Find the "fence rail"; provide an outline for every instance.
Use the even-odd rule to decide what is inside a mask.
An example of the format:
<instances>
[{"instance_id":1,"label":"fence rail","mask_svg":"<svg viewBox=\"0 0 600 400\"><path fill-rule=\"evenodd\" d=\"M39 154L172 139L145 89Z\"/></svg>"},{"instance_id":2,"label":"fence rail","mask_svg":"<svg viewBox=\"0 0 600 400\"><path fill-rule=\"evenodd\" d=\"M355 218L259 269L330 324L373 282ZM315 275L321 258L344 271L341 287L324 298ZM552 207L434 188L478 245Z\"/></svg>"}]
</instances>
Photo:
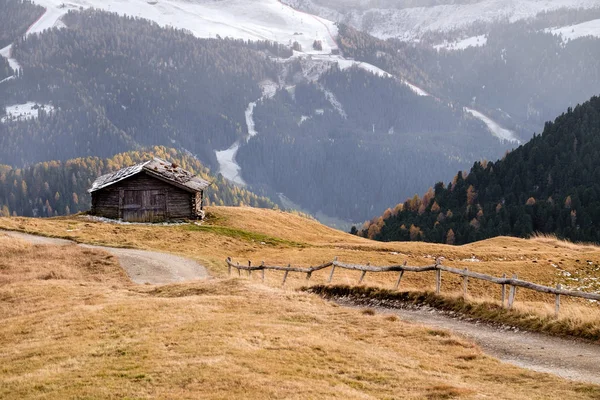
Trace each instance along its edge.
<instances>
[{"instance_id":1,"label":"fence rail","mask_svg":"<svg viewBox=\"0 0 600 400\"><path fill-rule=\"evenodd\" d=\"M247 265L240 265L239 261L235 264L229 256L226 260L229 274L231 274L233 268L237 269L239 275L241 270L246 270L250 276L253 271L261 271L263 282L265 277L265 270L284 271L282 286L286 282L289 272L305 273L308 281L311 277L312 273L330 267L332 268L329 277L328 282L332 281L336 268L358 271L362 272L358 282L360 284L368 272L376 273L383 272L396 272L400 273L393 289L398 289L405 272L413 272L417 273L431 271L435 271L436 285L436 293L441 293L442 271L463 277L463 295L467 295L469 278L481 280L501 285L501 299L503 308L506 301L506 286L509 287L507 306L512 309L515 300L517 287L521 287L535 291L555 295L555 315L558 315L560 308L560 295L600 301L600 294L563 289L560 283L555 287L541 285L518 279L516 274L509 278L505 274L500 278L463 269L448 267L441 264L441 258L436 259L435 264L421 267L407 266L407 262L401 265L377 266L343 263L338 261L337 257L332 261L317 266L305 268L288 266L265 265L264 261L259 265L253 265L249 260Z\"/></svg>"}]
</instances>

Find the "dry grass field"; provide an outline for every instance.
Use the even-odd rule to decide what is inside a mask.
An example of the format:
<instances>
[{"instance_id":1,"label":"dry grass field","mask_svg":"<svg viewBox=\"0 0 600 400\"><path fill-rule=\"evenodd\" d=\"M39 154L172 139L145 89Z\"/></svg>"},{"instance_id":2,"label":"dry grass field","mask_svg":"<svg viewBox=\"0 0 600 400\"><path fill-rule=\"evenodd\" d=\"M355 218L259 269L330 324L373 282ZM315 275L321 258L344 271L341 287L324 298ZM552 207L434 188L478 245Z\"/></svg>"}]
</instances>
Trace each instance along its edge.
<instances>
[{"instance_id":1,"label":"dry grass field","mask_svg":"<svg viewBox=\"0 0 600 400\"><path fill-rule=\"evenodd\" d=\"M407 261L411 265L430 265L437 256L445 256L445 264L497 275L517 273L521 278L544 284L562 283L574 287L593 285L600 262L600 249L594 246L576 245L549 238L527 240L499 238L459 247L414 243L379 243L347 235L301 217L276 211L242 208L210 207L209 218L203 225L158 226L106 224L81 216L51 219L0 218L0 228L72 239L79 242L164 251L196 259L207 267L214 279L166 286L133 285L108 253L71 246L62 247L33 245L0 235L0 399L129 398L410 398L437 399L460 398L565 398L600 399L600 388L519 369L487 357L475 346L451 334L401 322L395 316L365 313L340 307L294 288L307 284L304 276L290 274L285 288L280 287L282 275L268 270L264 285L257 276L227 277L226 256L242 262L314 266L337 256L341 261L382 265ZM596 303L567 301L563 318L600 323L600 312ZM551 309L552 298L521 290L517 297L517 306L542 314ZM434 288L433 273L406 274L402 287L421 290ZM471 283L470 296L474 299L499 297L499 288ZM368 286L392 287L397 274L370 275L364 281ZM451 295L460 291L460 281L444 276L442 291ZM358 274L337 270L333 283L356 283ZM310 283L324 283L330 271L326 270L312 276Z\"/></svg>"}]
</instances>

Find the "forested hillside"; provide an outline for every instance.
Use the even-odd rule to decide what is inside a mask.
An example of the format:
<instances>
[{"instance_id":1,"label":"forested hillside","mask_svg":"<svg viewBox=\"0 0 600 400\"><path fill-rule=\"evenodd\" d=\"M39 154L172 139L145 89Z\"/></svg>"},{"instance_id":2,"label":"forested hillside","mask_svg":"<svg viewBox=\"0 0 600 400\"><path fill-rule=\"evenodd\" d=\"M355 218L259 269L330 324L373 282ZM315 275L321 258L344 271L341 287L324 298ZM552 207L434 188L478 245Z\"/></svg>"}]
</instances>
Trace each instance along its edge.
<instances>
[{"instance_id":1,"label":"forested hillside","mask_svg":"<svg viewBox=\"0 0 600 400\"><path fill-rule=\"evenodd\" d=\"M13 73L7 60L6 58L0 57L0 81L12 75ZM4 115L4 102L0 102L0 115Z\"/></svg>"},{"instance_id":2,"label":"forested hillside","mask_svg":"<svg viewBox=\"0 0 600 400\"><path fill-rule=\"evenodd\" d=\"M461 109L454 109L431 97L419 96L406 86L391 78L376 76L356 67L345 70L334 68L327 72L314 84L297 84L293 91L279 90L274 98L265 100L258 104L254 112L255 127L259 133L239 150L238 160L243 169L244 179L258 187L268 186L270 193L281 192L313 213L319 211L351 221L363 220L386 207L390 198L406 197L417 188L426 189L430 182L445 176L450 180L453 171L469 166L472 159L498 157L509 145L503 145L491 135L480 121L465 116Z\"/></svg>"},{"instance_id":3,"label":"forested hillside","mask_svg":"<svg viewBox=\"0 0 600 400\"><path fill-rule=\"evenodd\" d=\"M38 5L34 4L29 0L3 0L1 5L0 22L0 48L4 48L23 35L31 24L35 22L44 12L44 8Z\"/></svg>"},{"instance_id":4,"label":"forested hillside","mask_svg":"<svg viewBox=\"0 0 600 400\"><path fill-rule=\"evenodd\" d=\"M0 125L0 158L4 164L17 165L54 159L61 160L87 155L105 157L141 145L177 145L194 153L210 166L216 166L214 150L225 148L245 134L244 112L248 103L262 96L258 83L265 78L276 78L275 64L267 59L259 50L275 52L280 47L269 42L249 44L227 39L202 40L180 30L164 28L146 20L120 17L116 15L97 11L71 12L62 19L69 29L55 29L17 40L12 52L22 66L23 72L18 78L0 85L0 96L6 104L17 104L32 101L44 104L52 103L56 111L41 115L39 119L23 121L10 121Z\"/></svg>"},{"instance_id":5,"label":"forested hillside","mask_svg":"<svg viewBox=\"0 0 600 400\"><path fill-rule=\"evenodd\" d=\"M539 29L538 25L532 22L521 22L512 24L496 24L482 40L486 41L484 45L448 50L443 47L437 50L428 45L390 40L382 41L344 25L340 26L338 41L345 54L373 64L395 75L404 77L427 90L434 95L459 105L472 107L485 113L504 126L517 131L524 137L530 137L533 132L540 131L545 121L552 119L568 107L586 100L600 92L600 38L584 37L566 42L561 38Z\"/></svg>"},{"instance_id":6,"label":"forested hillside","mask_svg":"<svg viewBox=\"0 0 600 400\"><path fill-rule=\"evenodd\" d=\"M223 179L220 175L214 176L193 156L176 150L163 147L155 147L148 151L135 151L122 153L108 159L93 157L79 158L63 162L59 161L44 162L23 168L15 168L7 166L0 166L0 216L8 216L12 215L42 217L70 214L90 210L91 196L87 191L98 176L150 159L156 156L175 163L212 183L206 191L206 204L223 205L246 205L255 207L272 208L276 205L265 197L260 197L249 191L233 185Z\"/></svg>"},{"instance_id":7,"label":"forested hillside","mask_svg":"<svg viewBox=\"0 0 600 400\"><path fill-rule=\"evenodd\" d=\"M597 162L600 158L600 97L593 97L590 101L571 109L551 123L546 123L543 133L496 162L476 162L468 174L458 173L452 182L447 185L439 182L421 198L417 196L385 212L383 216L374 219L359 232L363 236L385 241L398 240L416 240L461 244L500 235L527 237L534 232L551 233L570 240L600 242L600 232L597 228L600 223L600 168Z\"/></svg>"}]
</instances>

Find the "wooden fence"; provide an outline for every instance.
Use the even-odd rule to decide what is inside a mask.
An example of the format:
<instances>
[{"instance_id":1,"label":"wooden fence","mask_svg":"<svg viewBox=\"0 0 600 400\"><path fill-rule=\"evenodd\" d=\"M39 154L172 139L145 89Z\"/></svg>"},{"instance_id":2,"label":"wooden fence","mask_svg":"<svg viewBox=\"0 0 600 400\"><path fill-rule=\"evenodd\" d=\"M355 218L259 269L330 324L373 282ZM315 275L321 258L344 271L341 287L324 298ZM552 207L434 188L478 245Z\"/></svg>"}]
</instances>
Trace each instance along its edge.
<instances>
[{"instance_id":1,"label":"wooden fence","mask_svg":"<svg viewBox=\"0 0 600 400\"><path fill-rule=\"evenodd\" d=\"M512 308L516 297L517 287L521 287L539 292L553 294L555 295L555 315L558 316L560 308L560 295L600 301L600 294L569 290L563 289L559 283L555 288L541 285L518 279L516 274L509 278L504 274L501 278L471 271L467 268L461 269L443 266L440 258L436 259L435 264L427 266L418 267L406 266L407 262L401 265L377 266L341 263L336 258L332 261L313 267L306 268L287 266L270 266L263 263L254 266L249 260L247 265L240 265L239 261L235 264L229 256L226 261L228 266L228 271L231 276L232 268L236 268L241 276L241 270L247 271L249 276L255 271L261 271L261 280L265 280L265 270L284 271L282 285L285 285L289 272L294 272L306 274L306 281L310 279L313 272L331 267L328 283L332 281L336 268L349 270L362 271L358 283L362 282L368 272L376 273L385 272L398 272L399 274L393 289L398 289L405 272L413 272L417 273L431 271L435 271L436 294L441 293L442 272L463 276L463 295L466 296L468 289L468 282L469 278L477 279L501 285L501 300L503 308L506 302L508 309ZM508 285L508 298L506 298L506 289Z\"/></svg>"}]
</instances>

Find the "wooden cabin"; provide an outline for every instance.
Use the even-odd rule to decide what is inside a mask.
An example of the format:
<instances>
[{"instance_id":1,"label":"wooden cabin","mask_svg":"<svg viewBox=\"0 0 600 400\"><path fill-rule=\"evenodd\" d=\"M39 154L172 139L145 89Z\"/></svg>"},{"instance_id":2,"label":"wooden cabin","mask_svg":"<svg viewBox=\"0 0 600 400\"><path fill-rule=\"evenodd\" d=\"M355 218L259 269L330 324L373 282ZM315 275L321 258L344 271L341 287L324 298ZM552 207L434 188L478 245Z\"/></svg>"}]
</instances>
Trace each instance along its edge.
<instances>
[{"instance_id":1,"label":"wooden cabin","mask_svg":"<svg viewBox=\"0 0 600 400\"><path fill-rule=\"evenodd\" d=\"M203 219L203 201L204 189L209 186L209 183L174 164L158 158L123 169L116 172L101 176L96 179L89 191L92 197L92 205L91 214L98 216L132 222L159 222L172 220L195 219Z\"/></svg>"}]
</instances>

